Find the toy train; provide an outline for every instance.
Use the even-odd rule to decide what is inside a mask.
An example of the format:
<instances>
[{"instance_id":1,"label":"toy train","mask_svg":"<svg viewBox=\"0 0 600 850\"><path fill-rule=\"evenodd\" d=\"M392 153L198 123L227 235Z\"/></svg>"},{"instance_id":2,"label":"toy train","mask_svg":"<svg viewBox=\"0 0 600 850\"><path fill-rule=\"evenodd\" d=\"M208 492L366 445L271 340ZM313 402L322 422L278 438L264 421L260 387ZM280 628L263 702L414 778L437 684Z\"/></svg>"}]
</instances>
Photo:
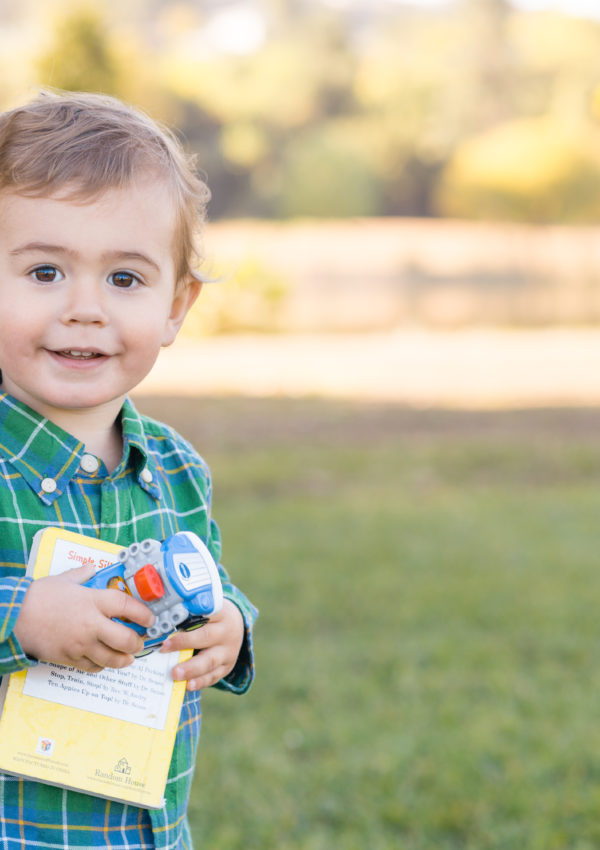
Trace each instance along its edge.
<instances>
[{"instance_id":1,"label":"toy train","mask_svg":"<svg viewBox=\"0 0 600 850\"><path fill-rule=\"evenodd\" d=\"M116 588L147 604L156 616L155 624L147 630L135 623L122 621L144 637L144 655L161 645L169 634L176 629L188 631L203 625L211 615L220 611L223 603L223 592L218 569L207 547L197 535L191 532L178 532L162 542L150 538L120 550L117 562L98 571L85 585L99 589Z\"/></svg>"}]
</instances>

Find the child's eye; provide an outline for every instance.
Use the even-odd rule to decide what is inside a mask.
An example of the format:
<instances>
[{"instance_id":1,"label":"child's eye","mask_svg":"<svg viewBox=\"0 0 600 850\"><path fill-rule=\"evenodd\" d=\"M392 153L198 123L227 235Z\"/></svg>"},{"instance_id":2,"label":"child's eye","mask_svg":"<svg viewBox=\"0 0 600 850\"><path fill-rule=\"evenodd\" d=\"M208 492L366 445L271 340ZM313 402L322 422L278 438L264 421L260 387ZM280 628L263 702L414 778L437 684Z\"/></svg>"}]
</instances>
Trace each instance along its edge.
<instances>
[{"instance_id":1,"label":"child's eye","mask_svg":"<svg viewBox=\"0 0 600 850\"><path fill-rule=\"evenodd\" d=\"M140 283L139 278L133 273L126 271L119 271L109 275L108 281L117 287L126 289L133 288Z\"/></svg>"},{"instance_id":2,"label":"child's eye","mask_svg":"<svg viewBox=\"0 0 600 850\"><path fill-rule=\"evenodd\" d=\"M44 283L50 283L57 282L63 279L62 273L55 267L51 265L44 265L36 268L31 271L30 274L37 282Z\"/></svg>"}]
</instances>

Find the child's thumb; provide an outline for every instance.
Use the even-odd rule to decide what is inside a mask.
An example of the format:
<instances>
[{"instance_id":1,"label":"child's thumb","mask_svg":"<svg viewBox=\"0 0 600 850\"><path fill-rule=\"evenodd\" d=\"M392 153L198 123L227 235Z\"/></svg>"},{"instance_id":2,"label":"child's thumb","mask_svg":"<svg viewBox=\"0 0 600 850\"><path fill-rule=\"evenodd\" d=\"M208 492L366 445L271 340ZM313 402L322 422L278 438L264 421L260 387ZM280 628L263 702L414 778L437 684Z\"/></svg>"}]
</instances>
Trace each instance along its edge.
<instances>
[{"instance_id":1,"label":"child's thumb","mask_svg":"<svg viewBox=\"0 0 600 850\"><path fill-rule=\"evenodd\" d=\"M62 576L69 581L79 584L82 584L89 580L95 573L96 569L93 564L86 564L79 567L70 569L62 573Z\"/></svg>"}]
</instances>

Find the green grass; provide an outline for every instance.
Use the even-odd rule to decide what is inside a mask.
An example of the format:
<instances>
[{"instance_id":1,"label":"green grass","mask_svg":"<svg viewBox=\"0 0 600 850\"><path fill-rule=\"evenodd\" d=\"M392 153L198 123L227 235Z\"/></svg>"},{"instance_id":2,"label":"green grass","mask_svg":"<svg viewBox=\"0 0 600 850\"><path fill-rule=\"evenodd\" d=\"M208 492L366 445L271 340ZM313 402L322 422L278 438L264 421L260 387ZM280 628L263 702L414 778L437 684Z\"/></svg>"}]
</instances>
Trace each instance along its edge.
<instances>
[{"instance_id":1,"label":"green grass","mask_svg":"<svg viewBox=\"0 0 600 850\"><path fill-rule=\"evenodd\" d=\"M154 415L168 409L170 421L191 437L210 462L215 480L215 512L224 536L224 560L235 579L262 610L256 629L257 681L244 699L209 690L204 696L204 729L190 811L196 846L227 850L388 850L488 850L591 850L600 846L600 417L593 411L485 415L368 407L312 401L255 401L251 400L144 402Z\"/></svg>"}]
</instances>

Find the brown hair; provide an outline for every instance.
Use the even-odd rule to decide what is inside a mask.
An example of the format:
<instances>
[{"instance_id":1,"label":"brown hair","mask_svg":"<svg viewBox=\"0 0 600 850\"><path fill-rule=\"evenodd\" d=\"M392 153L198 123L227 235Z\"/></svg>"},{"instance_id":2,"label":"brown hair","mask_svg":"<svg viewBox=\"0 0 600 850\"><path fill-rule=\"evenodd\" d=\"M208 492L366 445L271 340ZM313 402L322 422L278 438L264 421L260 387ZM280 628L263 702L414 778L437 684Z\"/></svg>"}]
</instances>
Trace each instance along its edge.
<instances>
[{"instance_id":1,"label":"brown hair","mask_svg":"<svg viewBox=\"0 0 600 850\"><path fill-rule=\"evenodd\" d=\"M109 188L125 188L141 173L155 174L166 183L173 198L176 214L175 249L176 281L180 283L191 278L203 280L195 267L201 257L198 240L210 194L208 187L195 172L193 158L187 155L173 133L138 110L114 98L99 94L44 91L30 103L0 114L0 190L9 189L24 195L40 196L52 193L68 186L73 188L68 197L83 201L93 199Z\"/></svg>"}]
</instances>

